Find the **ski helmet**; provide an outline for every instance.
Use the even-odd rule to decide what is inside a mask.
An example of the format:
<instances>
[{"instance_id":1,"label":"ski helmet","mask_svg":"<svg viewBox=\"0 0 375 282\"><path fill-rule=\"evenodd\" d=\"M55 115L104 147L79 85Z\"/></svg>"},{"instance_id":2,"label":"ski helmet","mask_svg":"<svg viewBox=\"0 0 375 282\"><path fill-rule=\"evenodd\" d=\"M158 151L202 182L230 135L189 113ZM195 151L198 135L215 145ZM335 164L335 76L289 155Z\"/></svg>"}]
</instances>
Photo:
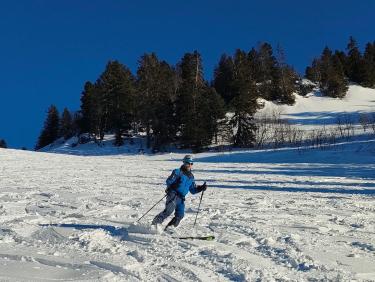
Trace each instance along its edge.
<instances>
[{"instance_id":1,"label":"ski helmet","mask_svg":"<svg viewBox=\"0 0 375 282\"><path fill-rule=\"evenodd\" d=\"M183 163L188 164L193 164L193 157L190 155L186 155L183 159Z\"/></svg>"}]
</instances>

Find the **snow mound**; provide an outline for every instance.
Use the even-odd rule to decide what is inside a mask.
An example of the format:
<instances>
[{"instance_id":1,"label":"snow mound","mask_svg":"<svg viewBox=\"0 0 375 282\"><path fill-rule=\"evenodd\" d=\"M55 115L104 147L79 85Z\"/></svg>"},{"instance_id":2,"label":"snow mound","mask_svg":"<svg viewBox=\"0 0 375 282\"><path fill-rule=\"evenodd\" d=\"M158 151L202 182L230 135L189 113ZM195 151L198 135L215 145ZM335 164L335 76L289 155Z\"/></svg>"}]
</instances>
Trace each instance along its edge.
<instances>
[{"instance_id":1,"label":"snow mound","mask_svg":"<svg viewBox=\"0 0 375 282\"><path fill-rule=\"evenodd\" d=\"M133 223L135 224L131 224L127 229L128 232L130 233L149 234L161 234L163 231L161 227L161 226L156 227L148 224Z\"/></svg>"}]
</instances>

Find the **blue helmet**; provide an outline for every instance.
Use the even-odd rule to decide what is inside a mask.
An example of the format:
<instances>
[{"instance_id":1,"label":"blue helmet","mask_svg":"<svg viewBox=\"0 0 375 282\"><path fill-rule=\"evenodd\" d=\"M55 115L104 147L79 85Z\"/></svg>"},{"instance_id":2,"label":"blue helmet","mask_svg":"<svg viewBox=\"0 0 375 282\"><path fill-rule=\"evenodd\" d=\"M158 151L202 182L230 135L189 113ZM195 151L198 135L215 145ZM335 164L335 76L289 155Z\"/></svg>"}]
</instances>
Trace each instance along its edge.
<instances>
[{"instance_id":1,"label":"blue helmet","mask_svg":"<svg viewBox=\"0 0 375 282\"><path fill-rule=\"evenodd\" d=\"M193 163L193 157L190 155L186 155L183 159L183 163L193 164L191 163Z\"/></svg>"}]
</instances>

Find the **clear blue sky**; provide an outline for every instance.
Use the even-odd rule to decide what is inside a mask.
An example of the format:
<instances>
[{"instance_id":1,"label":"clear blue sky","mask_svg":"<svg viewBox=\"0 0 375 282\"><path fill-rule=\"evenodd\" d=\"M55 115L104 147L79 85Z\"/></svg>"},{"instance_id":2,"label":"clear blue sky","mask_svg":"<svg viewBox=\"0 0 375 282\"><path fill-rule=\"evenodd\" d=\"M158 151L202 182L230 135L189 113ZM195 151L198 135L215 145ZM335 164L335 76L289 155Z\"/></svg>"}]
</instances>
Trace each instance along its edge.
<instances>
[{"instance_id":1,"label":"clear blue sky","mask_svg":"<svg viewBox=\"0 0 375 282\"><path fill-rule=\"evenodd\" d=\"M266 1L192 0L186 1L170 0L166 1L86 0L66 0L62 1L38 0L1 1L0 13L0 138L5 139L10 147L19 148L23 146L32 149L43 125L49 105L54 103L61 112L65 106L72 110L78 110L80 105L80 96L85 81L94 81L104 69L108 60L117 59L135 72L139 57L146 52L156 52L160 58L174 64L187 52L198 50L203 56L206 79L211 79L213 70L222 53L232 54L236 48L248 50L259 42L266 41L274 45L280 43L286 53L288 63L293 65L301 74L314 57L319 55L325 45L335 49L344 49L350 35L354 36L362 49L367 41L375 41L375 0L351 1L347 0L335 1L326 0L306 1Z\"/></svg>"}]
</instances>

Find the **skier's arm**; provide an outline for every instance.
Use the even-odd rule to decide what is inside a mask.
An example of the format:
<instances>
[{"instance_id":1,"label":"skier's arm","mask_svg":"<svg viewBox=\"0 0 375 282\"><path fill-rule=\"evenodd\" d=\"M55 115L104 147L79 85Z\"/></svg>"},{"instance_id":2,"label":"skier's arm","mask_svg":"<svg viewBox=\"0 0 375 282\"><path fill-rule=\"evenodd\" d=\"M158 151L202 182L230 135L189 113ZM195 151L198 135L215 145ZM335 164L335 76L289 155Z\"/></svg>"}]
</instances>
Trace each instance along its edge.
<instances>
[{"instance_id":1,"label":"skier's arm","mask_svg":"<svg viewBox=\"0 0 375 282\"><path fill-rule=\"evenodd\" d=\"M171 175L168 177L166 181L167 187L169 187L174 183L175 183L178 177L179 177L176 171L177 170L173 170Z\"/></svg>"},{"instance_id":2,"label":"skier's arm","mask_svg":"<svg viewBox=\"0 0 375 282\"><path fill-rule=\"evenodd\" d=\"M198 193L197 188L197 184L196 186L195 182L194 180L189 188L190 193L194 194Z\"/></svg>"},{"instance_id":3,"label":"skier's arm","mask_svg":"<svg viewBox=\"0 0 375 282\"><path fill-rule=\"evenodd\" d=\"M199 185L197 186L194 181L193 181L192 185L189 190L193 194L199 193L206 190L207 188L206 182L205 181L203 185Z\"/></svg>"}]
</instances>

